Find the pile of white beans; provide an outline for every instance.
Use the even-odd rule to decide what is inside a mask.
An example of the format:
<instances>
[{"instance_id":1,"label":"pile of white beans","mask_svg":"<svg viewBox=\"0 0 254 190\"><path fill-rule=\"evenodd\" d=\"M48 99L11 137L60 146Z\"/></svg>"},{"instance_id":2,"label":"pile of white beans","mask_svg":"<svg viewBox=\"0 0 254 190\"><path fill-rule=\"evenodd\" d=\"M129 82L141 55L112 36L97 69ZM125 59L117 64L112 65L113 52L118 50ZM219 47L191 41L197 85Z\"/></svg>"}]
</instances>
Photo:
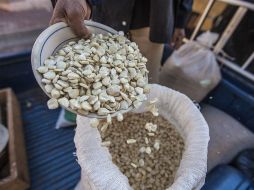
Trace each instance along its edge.
<instances>
[{"instance_id":1,"label":"pile of white beans","mask_svg":"<svg viewBox=\"0 0 254 190\"><path fill-rule=\"evenodd\" d=\"M138 108L146 99L146 95L149 91L147 76L148 72L146 65L147 59L141 55L136 43L132 42L122 35L115 35L109 34L107 35L97 34L86 40L82 39L77 41L71 41L63 47L54 55L45 60L44 65L37 69L42 77L41 81L44 85L44 89L51 98L47 104L49 109L56 109L60 105L82 115L86 115L90 113L94 113L100 116L106 116L113 113L131 108Z\"/></svg>"}]
</instances>

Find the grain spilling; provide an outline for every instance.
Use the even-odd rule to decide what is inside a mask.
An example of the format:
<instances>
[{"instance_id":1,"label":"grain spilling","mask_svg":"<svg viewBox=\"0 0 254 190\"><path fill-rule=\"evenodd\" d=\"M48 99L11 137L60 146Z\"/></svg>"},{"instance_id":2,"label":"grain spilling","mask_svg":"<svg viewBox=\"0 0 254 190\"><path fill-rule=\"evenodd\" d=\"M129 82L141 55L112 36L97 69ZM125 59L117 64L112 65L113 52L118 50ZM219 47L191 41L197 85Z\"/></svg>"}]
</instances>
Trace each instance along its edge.
<instances>
[{"instance_id":1,"label":"grain spilling","mask_svg":"<svg viewBox=\"0 0 254 190\"><path fill-rule=\"evenodd\" d=\"M132 186L134 190L164 190L172 184L173 182L176 171L179 166L184 148L184 142L182 138L175 128L166 120L160 116L155 116L149 112L143 113L128 113L124 115L123 121L119 122L116 118L112 119L112 124L108 126L106 131L103 125L99 125L101 136L103 142L111 142L106 144L112 156L112 161L118 166L122 173L128 177L130 185ZM153 105L156 102L152 102ZM102 122L106 123L108 122L104 121ZM154 135L149 135L151 133Z\"/></svg>"},{"instance_id":2,"label":"grain spilling","mask_svg":"<svg viewBox=\"0 0 254 190\"><path fill-rule=\"evenodd\" d=\"M87 40L82 39L77 41L72 41L65 45L55 54L46 59L43 65L36 69L41 75L45 91L51 98L48 103L49 109L55 109L60 105L82 115L86 115L90 113L95 113L101 116L106 116L121 110L126 110L130 108L138 108L146 99L146 95L149 91L147 76L148 72L146 65L147 60L140 52L136 43L132 42L122 35L111 35L93 34L91 38ZM120 122L123 118L120 113L117 117Z\"/></svg>"}]
</instances>

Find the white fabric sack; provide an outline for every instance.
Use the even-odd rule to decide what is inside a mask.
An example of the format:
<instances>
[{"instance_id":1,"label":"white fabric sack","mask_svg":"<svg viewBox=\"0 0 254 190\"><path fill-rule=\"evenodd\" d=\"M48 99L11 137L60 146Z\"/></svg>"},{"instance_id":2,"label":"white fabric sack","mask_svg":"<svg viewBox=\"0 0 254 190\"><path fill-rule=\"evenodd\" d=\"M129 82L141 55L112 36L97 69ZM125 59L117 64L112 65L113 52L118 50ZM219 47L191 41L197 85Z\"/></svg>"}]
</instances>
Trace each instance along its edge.
<instances>
[{"instance_id":1,"label":"white fabric sack","mask_svg":"<svg viewBox=\"0 0 254 190\"><path fill-rule=\"evenodd\" d=\"M158 98L157 106L159 110L159 114L173 124L178 130L182 136L185 142L185 150L179 167L176 173L174 182L167 190L183 190L200 189L204 183L205 176L207 171L207 153L209 137L209 132L208 125L199 111L189 98L178 92L162 86L153 84L151 90L148 96L148 100L153 100L154 98ZM106 147L101 147L101 138L97 129L89 126L90 119L85 117L77 116L77 126L74 140L76 145L78 162L81 167L81 182L76 189L89 190L127 190L131 189L127 177L122 174L118 168L111 160L111 155ZM145 112L146 110L145 105L142 105L136 112Z\"/></svg>"},{"instance_id":2,"label":"white fabric sack","mask_svg":"<svg viewBox=\"0 0 254 190\"><path fill-rule=\"evenodd\" d=\"M167 59L164 65L161 70L160 77L160 84L167 86L173 89L181 92L187 95L191 99L199 102L203 100L208 93L218 84L221 79L220 69L217 63L216 58L214 54L208 47L212 45L214 41L216 41L218 35L208 32L207 32L198 37L197 42L191 41L181 46L178 50L174 51L172 55Z\"/></svg>"}]
</instances>

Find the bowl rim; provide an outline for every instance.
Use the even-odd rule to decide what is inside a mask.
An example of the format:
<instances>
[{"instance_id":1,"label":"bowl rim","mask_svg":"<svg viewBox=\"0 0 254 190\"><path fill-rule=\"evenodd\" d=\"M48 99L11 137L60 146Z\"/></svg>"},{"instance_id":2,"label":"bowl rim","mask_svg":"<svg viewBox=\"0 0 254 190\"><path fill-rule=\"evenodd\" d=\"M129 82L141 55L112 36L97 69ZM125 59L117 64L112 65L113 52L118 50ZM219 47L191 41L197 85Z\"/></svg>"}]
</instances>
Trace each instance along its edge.
<instances>
[{"instance_id":1,"label":"bowl rim","mask_svg":"<svg viewBox=\"0 0 254 190\"><path fill-rule=\"evenodd\" d=\"M50 26L41 33L36 40L33 46L31 54L31 62L33 73L38 84L45 94L50 98L52 98L46 91L44 87L41 82L41 77L40 77L38 72L37 71L36 64L34 64L35 61L39 59L39 63L40 67L42 64L41 60L41 55L46 42L50 37L58 31L67 28L71 28L67 24L63 22L60 22ZM117 34L118 32L112 28L103 24L89 20L84 20L84 24L89 27L98 28L112 34ZM102 119L108 117L105 115L106 116L101 116L97 114L93 113L90 113L86 115L84 115L75 110L59 105L63 108L73 113L83 116L91 118L95 118ZM122 114L130 111L135 108L132 106L125 110L120 110L116 112L112 113L110 113L111 117L113 117L120 113ZM57 46L53 52L54 52L62 45L73 39L77 39L77 37L73 38L71 38L62 42ZM37 56L39 51L39 58Z\"/></svg>"}]
</instances>

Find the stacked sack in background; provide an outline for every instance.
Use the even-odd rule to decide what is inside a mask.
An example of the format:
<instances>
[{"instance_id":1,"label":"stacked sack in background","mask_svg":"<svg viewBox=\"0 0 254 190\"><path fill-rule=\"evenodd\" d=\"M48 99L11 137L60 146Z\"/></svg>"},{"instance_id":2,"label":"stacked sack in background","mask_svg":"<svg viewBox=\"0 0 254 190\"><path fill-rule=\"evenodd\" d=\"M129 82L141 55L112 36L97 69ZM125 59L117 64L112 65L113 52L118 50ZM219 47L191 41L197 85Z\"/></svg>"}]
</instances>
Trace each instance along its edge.
<instances>
[{"instance_id":1,"label":"stacked sack in background","mask_svg":"<svg viewBox=\"0 0 254 190\"><path fill-rule=\"evenodd\" d=\"M214 53L209 49L216 40L217 40L218 36L217 34L207 32L200 35L197 39L197 41L191 41L181 46L178 50L174 51L172 55L167 59L161 71L160 76L160 84L166 86L183 93L193 100L199 102L203 100L210 91L214 89L221 79L220 69L216 60Z\"/></svg>"}]
</instances>

